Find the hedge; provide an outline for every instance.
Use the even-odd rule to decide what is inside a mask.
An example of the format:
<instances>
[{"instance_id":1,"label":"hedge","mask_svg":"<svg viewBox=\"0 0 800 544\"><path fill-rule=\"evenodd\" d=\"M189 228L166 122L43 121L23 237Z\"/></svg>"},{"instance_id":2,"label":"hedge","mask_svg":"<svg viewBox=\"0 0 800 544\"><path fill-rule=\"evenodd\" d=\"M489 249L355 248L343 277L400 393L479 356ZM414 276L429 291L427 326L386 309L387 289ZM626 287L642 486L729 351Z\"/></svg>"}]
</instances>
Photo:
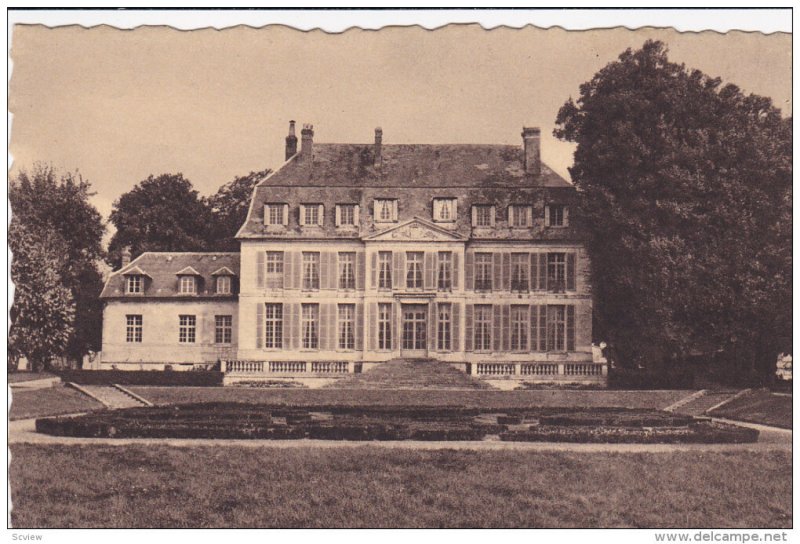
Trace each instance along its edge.
<instances>
[{"instance_id":1,"label":"hedge","mask_svg":"<svg viewBox=\"0 0 800 544\"><path fill-rule=\"evenodd\" d=\"M692 389L694 385L694 372L686 366L666 369L645 369L613 368L609 369L608 380L608 388L624 390L681 389Z\"/></svg>"},{"instance_id":2,"label":"hedge","mask_svg":"<svg viewBox=\"0 0 800 544\"><path fill-rule=\"evenodd\" d=\"M532 427L528 430L516 431L508 431L500 434L501 441L596 443L642 443L646 444L665 443L753 443L758 440L759 432L753 429L714 423L693 423L685 427L634 428L628 427L565 427L541 425Z\"/></svg>"},{"instance_id":3,"label":"hedge","mask_svg":"<svg viewBox=\"0 0 800 544\"><path fill-rule=\"evenodd\" d=\"M87 385L101 385L116 384L134 386L222 386L224 373L217 371L132 371L110 370L67 370L57 372L63 381Z\"/></svg>"},{"instance_id":4,"label":"hedge","mask_svg":"<svg viewBox=\"0 0 800 544\"><path fill-rule=\"evenodd\" d=\"M692 422L693 418L689 416L664 412L638 413L612 413L575 412L539 416L539 425L572 426L598 426L621 427L676 427L685 426Z\"/></svg>"}]
</instances>

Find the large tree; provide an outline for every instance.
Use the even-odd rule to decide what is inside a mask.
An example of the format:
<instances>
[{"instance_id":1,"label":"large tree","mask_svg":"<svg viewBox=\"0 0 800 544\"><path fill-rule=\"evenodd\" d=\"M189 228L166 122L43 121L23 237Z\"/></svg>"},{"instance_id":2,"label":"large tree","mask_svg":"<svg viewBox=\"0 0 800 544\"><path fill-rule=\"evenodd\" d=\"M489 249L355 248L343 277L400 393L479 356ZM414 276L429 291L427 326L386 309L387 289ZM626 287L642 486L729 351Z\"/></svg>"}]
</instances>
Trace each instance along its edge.
<instances>
[{"instance_id":1,"label":"large tree","mask_svg":"<svg viewBox=\"0 0 800 544\"><path fill-rule=\"evenodd\" d=\"M122 248L129 246L134 257L146 251L199 251L208 250L210 234L212 227L212 218L208 208L190 182L179 173L161 175L157 177L151 175L115 201L110 219L117 229L109 244L109 264L116 268L120 266Z\"/></svg>"},{"instance_id":2,"label":"large tree","mask_svg":"<svg viewBox=\"0 0 800 544\"><path fill-rule=\"evenodd\" d=\"M63 354L76 362L89 351L98 351L101 346L101 320L102 308L98 297L102 288L102 278L97 266L103 257L102 240L105 229L101 216L89 201L92 194L90 184L77 173L59 173L52 166L37 163L30 172L22 171L10 182L9 197L12 209L12 224L16 226L9 234L9 238L26 232L40 240L51 240L48 245L58 247L56 271L60 285L69 290L71 298L74 302L75 322ZM19 248L19 241L10 240ZM21 276L22 281L31 276ZM25 285L18 285L24 292Z\"/></svg>"},{"instance_id":3,"label":"large tree","mask_svg":"<svg viewBox=\"0 0 800 544\"><path fill-rule=\"evenodd\" d=\"M592 260L599 334L615 344L625 362L649 365L679 361L691 353L724 351L724 357L744 368L770 369L778 352L791 348L791 119L784 119L768 98L744 94L735 86L668 60L665 44L648 40L640 50L627 50L580 87L580 98L566 102L557 115L555 136L577 144L571 174L580 194L589 237L588 247Z\"/></svg>"},{"instance_id":4,"label":"large tree","mask_svg":"<svg viewBox=\"0 0 800 544\"><path fill-rule=\"evenodd\" d=\"M206 200L208 206L213 217L213 228L210 234L211 238L211 248L221 251L239 251L239 244L234 237L246 219L254 188L256 184L272 172L271 168L258 172L252 172L245 176L237 177L232 181L224 185L213 195Z\"/></svg>"}]
</instances>

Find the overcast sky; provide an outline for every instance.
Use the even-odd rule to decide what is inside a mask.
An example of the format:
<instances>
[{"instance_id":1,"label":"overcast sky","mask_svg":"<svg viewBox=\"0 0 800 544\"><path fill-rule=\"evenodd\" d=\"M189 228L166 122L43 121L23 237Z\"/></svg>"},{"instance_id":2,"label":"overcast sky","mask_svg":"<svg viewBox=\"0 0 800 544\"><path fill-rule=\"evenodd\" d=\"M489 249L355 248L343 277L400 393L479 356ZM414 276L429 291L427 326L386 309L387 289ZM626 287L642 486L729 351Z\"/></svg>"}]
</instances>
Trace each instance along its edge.
<instances>
[{"instance_id":1,"label":"overcast sky","mask_svg":"<svg viewBox=\"0 0 800 544\"><path fill-rule=\"evenodd\" d=\"M202 194L211 194L238 175L282 164L288 120L315 124L315 141L370 143L375 126L382 126L384 143L491 143L520 144L522 125L542 127L542 160L567 178L574 148L551 137L557 111L564 101L579 94L579 85L629 47L640 47L648 37L667 42L671 59L731 82L750 92L771 97L787 116L791 114L791 35L735 32L724 36L715 32L681 34L670 30L604 30L585 32L530 28L484 30L477 26L453 26L433 31L416 28L389 28L377 32L352 30L343 34L305 33L282 27L187 31L156 27L120 31L105 26L92 29L15 26L12 41L13 68L9 102L13 117L11 150L15 160L12 172L44 160L59 168L80 171L98 193L92 201L106 218L115 199L151 174L182 172Z\"/></svg>"}]
</instances>

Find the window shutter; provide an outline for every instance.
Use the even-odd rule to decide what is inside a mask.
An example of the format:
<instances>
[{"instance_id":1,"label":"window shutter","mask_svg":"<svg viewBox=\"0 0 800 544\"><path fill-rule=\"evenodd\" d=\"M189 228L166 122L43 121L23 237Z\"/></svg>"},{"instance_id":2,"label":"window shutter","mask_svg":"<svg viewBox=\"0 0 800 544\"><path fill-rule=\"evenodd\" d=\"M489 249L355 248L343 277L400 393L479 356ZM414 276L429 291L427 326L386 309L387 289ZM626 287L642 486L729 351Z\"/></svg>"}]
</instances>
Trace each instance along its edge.
<instances>
[{"instance_id":1,"label":"window shutter","mask_svg":"<svg viewBox=\"0 0 800 544\"><path fill-rule=\"evenodd\" d=\"M293 265L293 252L286 251L283 255L283 285L284 289L294 289L295 287L293 279L294 278Z\"/></svg>"},{"instance_id":2,"label":"window shutter","mask_svg":"<svg viewBox=\"0 0 800 544\"><path fill-rule=\"evenodd\" d=\"M459 253L453 251L452 258L452 287L453 291L457 291L459 288Z\"/></svg>"},{"instance_id":3,"label":"window shutter","mask_svg":"<svg viewBox=\"0 0 800 544\"><path fill-rule=\"evenodd\" d=\"M439 199L433 199L433 205L432 218L434 221L438 220L441 216L442 201Z\"/></svg>"},{"instance_id":4,"label":"window shutter","mask_svg":"<svg viewBox=\"0 0 800 544\"><path fill-rule=\"evenodd\" d=\"M547 290L547 253L541 252L543 253L538 253L538 278L539 282L538 287L539 290Z\"/></svg>"},{"instance_id":5,"label":"window shutter","mask_svg":"<svg viewBox=\"0 0 800 544\"><path fill-rule=\"evenodd\" d=\"M425 252L424 257L424 268L423 272L424 282L424 288L427 290L435 289L436 254L433 252Z\"/></svg>"},{"instance_id":6,"label":"window shutter","mask_svg":"<svg viewBox=\"0 0 800 544\"><path fill-rule=\"evenodd\" d=\"M354 225L357 226L360 224L360 206L355 204L354 209Z\"/></svg>"},{"instance_id":7,"label":"window shutter","mask_svg":"<svg viewBox=\"0 0 800 544\"><path fill-rule=\"evenodd\" d=\"M324 205L320 204L318 207L318 219L319 221L318 225L323 227L324 223Z\"/></svg>"},{"instance_id":8,"label":"window shutter","mask_svg":"<svg viewBox=\"0 0 800 544\"><path fill-rule=\"evenodd\" d=\"M458 217L457 212L458 202L459 201L455 198L450 201L451 207L452 205L451 214L451 219L452 221L456 221Z\"/></svg>"},{"instance_id":9,"label":"window shutter","mask_svg":"<svg viewBox=\"0 0 800 544\"><path fill-rule=\"evenodd\" d=\"M264 289L265 279L265 259L266 255L265 251L258 250L256 257L256 285L258 289Z\"/></svg>"},{"instance_id":10,"label":"window shutter","mask_svg":"<svg viewBox=\"0 0 800 544\"><path fill-rule=\"evenodd\" d=\"M319 339L319 348L325 350L335 349L336 345L332 342L330 337L331 321L336 319L333 314L336 310L335 304L327 303L323 303L319 305L319 327L318 331Z\"/></svg>"},{"instance_id":11,"label":"window shutter","mask_svg":"<svg viewBox=\"0 0 800 544\"><path fill-rule=\"evenodd\" d=\"M370 285L372 289L377 289L378 285L377 280L377 266L378 252L372 252L370 262L371 263L370 270L370 279L371 277Z\"/></svg>"},{"instance_id":12,"label":"window shutter","mask_svg":"<svg viewBox=\"0 0 800 544\"><path fill-rule=\"evenodd\" d=\"M264 304L260 302L256 304L256 320L255 324L256 328L256 348L259 349L263 348L264 344L265 321L264 312L265 309Z\"/></svg>"},{"instance_id":13,"label":"window shutter","mask_svg":"<svg viewBox=\"0 0 800 544\"><path fill-rule=\"evenodd\" d=\"M391 324L391 347L393 351L397 351L399 343L398 335L397 314L397 308L398 308L396 303L391 303L391 314L390 318Z\"/></svg>"},{"instance_id":14,"label":"window shutter","mask_svg":"<svg viewBox=\"0 0 800 544\"><path fill-rule=\"evenodd\" d=\"M565 206L563 209L563 226L569 226L569 208Z\"/></svg>"},{"instance_id":15,"label":"window shutter","mask_svg":"<svg viewBox=\"0 0 800 544\"><path fill-rule=\"evenodd\" d=\"M490 227L494 227L496 223L496 208L495 206L491 206L490 211Z\"/></svg>"},{"instance_id":16,"label":"window shutter","mask_svg":"<svg viewBox=\"0 0 800 544\"><path fill-rule=\"evenodd\" d=\"M501 351L502 327L502 309L501 305L494 304L493 307L493 319L492 342L492 351L497 352Z\"/></svg>"},{"instance_id":17,"label":"window shutter","mask_svg":"<svg viewBox=\"0 0 800 544\"><path fill-rule=\"evenodd\" d=\"M378 200L376 199L374 200L373 201L373 221L378 221L380 216L379 213L378 204Z\"/></svg>"},{"instance_id":18,"label":"window shutter","mask_svg":"<svg viewBox=\"0 0 800 544\"><path fill-rule=\"evenodd\" d=\"M510 253L506 252L502 253L503 273L503 290L510 291L511 287L510 285L511 281L511 272L510 257Z\"/></svg>"},{"instance_id":19,"label":"window shutter","mask_svg":"<svg viewBox=\"0 0 800 544\"><path fill-rule=\"evenodd\" d=\"M549 227L551 223L550 218L550 208L549 206L545 206L545 227Z\"/></svg>"},{"instance_id":20,"label":"window shutter","mask_svg":"<svg viewBox=\"0 0 800 544\"><path fill-rule=\"evenodd\" d=\"M531 291L537 290L539 285L538 262L538 253L530 253L529 258L529 283Z\"/></svg>"},{"instance_id":21,"label":"window shutter","mask_svg":"<svg viewBox=\"0 0 800 544\"><path fill-rule=\"evenodd\" d=\"M473 324L473 320L474 306L471 304L466 304L465 309L465 351L473 351L474 339Z\"/></svg>"},{"instance_id":22,"label":"window shutter","mask_svg":"<svg viewBox=\"0 0 800 544\"><path fill-rule=\"evenodd\" d=\"M289 208L288 204L283 204L282 223L283 226L288 226Z\"/></svg>"},{"instance_id":23,"label":"window shutter","mask_svg":"<svg viewBox=\"0 0 800 544\"><path fill-rule=\"evenodd\" d=\"M359 302L355 306L355 329L354 333L355 347L356 350L364 350L364 304Z\"/></svg>"},{"instance_id":24,"label":"window shutter","mask_svg":"<svg viewBox=\"0 0 800 544\"><path fill-rule=\"evenodd\" d=\"M405 285L404 262L404 253L401 251L397 251L393 253L394 268L392 277L394 289L402 289Z\"/></svg>"},{"instance_id":25,"label":"window shutter","mask_svg":"<svg viewBox=\"0 0 800 544\"><path fill-rule=\"evenodd\" d=\"M471 209L471 219L472 227L476 227L477 225L477 206L472 206Z\"/></svg>"},{"instance_id":26,"label":"window shutter","mask_svg":"<svg viewBox=\"0 0 800 544\"><path fill-rule=\"evenodd\" d=\"M265 204L263 207L263 223L264 225L268 225L268 205Z\"/></svg>"},{"instance_id":27,"label":"window shutter","mask_svg":"<svg viewBox=\"0 0 800 544\"><path fill-rule=\"evenodd\" d=\"M529 308L529 325L530 347L530 351L538 351L538 305L531 305Z\"/></svg>"},{"instance_id":28,"label":"window shutter","mask_svg":"<svg viewBox=\"0 0 800 544\"><path fill-rule=\"evenodd\" d=\"M567 351L575 351L575 305L568 305L566 308L566 343Z\"/></svg>"},{"instance_id":29,"label":"window shutter","mask_svg":"<svg viewBox=\"0 0 800 544\"><path fill-rule=\"evenodd\" d=\"M336 268L336 257L334 253L326 251L320 253L320 289L332 289L336 288L337 271Z\"/></svg>"},{"instance_id":30,"label":"window shutter","mask_svg":"<svg viewBox=\"0 0 800 544\"><path fill-rule=\"evenodd\" d=\"M428 305L428 324L427 349L433 351L437 349L437 331L438 305L432 303Z\"/></svg>"},{"instance_id":31,"label":"window shutter","mask_svg":"<svg viewBox=\"0 0 800 544\"><path fill-rule=\"evenodd\" d=\"M502 254L496 251L493 255L493 271L492 286L492 290L497 291L502 290L503 286L503 282L502 277L503 277L502 262Z\"/></svg>"},{"instance_id":32,"label":"window shutter","mask_svg":"<svg viewBox=\"0 0 800 544\"><path fill-rule=\"evenodd\" d=\"M379 327L378 326L378 306L377 302L370 302L367 307L368 311L366 322L369 329L367 336L368 340L367 345L369 350L374 351L377 349L377 340Z\"/></svg>"},{"instance_id":33,"label":"window shutter","mask_svg":"<svg viewBox=\"0 0 800 544\"><path fill-rule=\"evenodd\" d=\"M306 224L305 217L305 205L300 204L298 212L299 216L298 219L301 226Z\"/></svg>"},{"instance_id":34,"label":"window shutter","mask_svg":"<svg viewBox=\"0 0 800 544\"><path fill-rule=\"evenodd\" d=\"M460 351L460 334L461 330L460 317L460 303L453 303L451 307L451 327L452 349L455 352Z\"/></svg>"},{"instance_id":35,"label":"window shutter","mask_svg":"<svg viewBox=\"0 0 800 544\"><path fill-rule=\"evenodd\" d=\"M366 262L366 256L364 251L359 251L356 255L356 267L355 271L356 289L361 290L365 290Z\"/></svg>"},{"instance_id":36,"label":"window shutter","mask_svg":"<svg viewBox=\"0 0 800 544\"><path fill-rule=\"evenodd\" d=\"M532 207L530 206L526 206L525 210L526 214L526 226L529 228L533 226L533 220Z\"/></svg>"},{"instance_id":37,"label":"window shutter","mask_svg":"<svg viewBox=\"0 0 800 544\"><path fill-rule=\"evenodd\" d=\"M291 349L295 349L299 348L299 303L288 303L283 306L284 313L283 317L284 323L284 330L286 331L287 335L285 347Z\"/></svg>"},{"instance_id":38,"label":"window shutter","mask_svg":"<svg viewBox=\"0 0 800 544\"><path fill-rule=\"evenodd\" d=\"M338 204L335 207L335 226L338 227L341 225L341 208Z\"/></svg>"},{"instance_id":39,"label":"window shutter","mask_svg":"<svg viewBox=\"0 0 800 544\"><path fill-rule=\"evenodd\" d=\"M393 204L393 213L392 218L394 222L398 221L399 215L399 201L394 199Z\"/></svg>"},{"instance_id":40,"label":"window shutter","mask_svg":"<svg viewBox=\"0 0 800 544\"><path fill-rule=\"evenodd\" d=\"M292 271L292 280L294 288L299 289L302 285L302 252L298 251L292 253L292 258L293 262Z\"/></svg>"},{"instance_id":41,"label":"window shutter","mask_svg":"<svg viewBox=\"0 0 800 544\"><path fill-rule=\"evenodd\" d=\"M474 290L474 253L470 252L465 252L465 284L464 289L470 291Z\"/></svg>"},{"instance_id":42,"label":"window shutter","mask_svg":"<svg viewBox=\"0 0 800 544\"><path fill-rule=\"evenodd\" d=\"M576 290L576 253L567 253L566 258L566 289L572 291Z\"/></svg>"},{"instance_id":43,"label":"window shutter","mask_svg":"<svg viewBox=\"0 0 800 544\"><path fill-rule=\"evenodd\" d=\"M545 305L541 305L539 308L539 341L540 339L539 350L542 351L548 351L549 347L548 345L547 330L547 311L548 307Z\"/></svg>"},{"instance_id":44,"label":"window shutter","mask_svg":"<svg viewBox=\"0 0 800 544\"><path fill-rule=\"evenodd\" d=\"M502 307L502 348L505 352L510 350L510 305L504 304Z\"/></svg>"}]
</instances>

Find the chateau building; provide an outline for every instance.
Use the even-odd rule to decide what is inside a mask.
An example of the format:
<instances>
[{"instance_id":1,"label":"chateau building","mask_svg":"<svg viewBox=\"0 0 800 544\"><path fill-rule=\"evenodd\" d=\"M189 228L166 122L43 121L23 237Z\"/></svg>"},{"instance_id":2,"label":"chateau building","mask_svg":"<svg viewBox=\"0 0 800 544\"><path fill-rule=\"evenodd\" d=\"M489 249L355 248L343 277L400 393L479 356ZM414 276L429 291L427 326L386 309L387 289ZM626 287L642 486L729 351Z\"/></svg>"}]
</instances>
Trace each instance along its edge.
<instances>
[{"instance_id":1,"label":"chateau building","mask_svg":"<svg viewBox=\"0 0 800 544\"><path fill-rule=\"evenodd\" d=\"M313 126L303 125L299 144L291 121L283 165L257 184L247 218L237 235L241 243L240 254L144 254L111 275L104 290L103 368L180 368L220 363L230 378L324 376L365 371L396 359L425 358L452 365L476 376L541 381L604 381L605 365L592 364L592 304L588 259L581 239L574 187L540 161L540 129L523 128L521 145L385 145L379 128L372 144L315 144Z\"/></svg>"}]
</instances>

